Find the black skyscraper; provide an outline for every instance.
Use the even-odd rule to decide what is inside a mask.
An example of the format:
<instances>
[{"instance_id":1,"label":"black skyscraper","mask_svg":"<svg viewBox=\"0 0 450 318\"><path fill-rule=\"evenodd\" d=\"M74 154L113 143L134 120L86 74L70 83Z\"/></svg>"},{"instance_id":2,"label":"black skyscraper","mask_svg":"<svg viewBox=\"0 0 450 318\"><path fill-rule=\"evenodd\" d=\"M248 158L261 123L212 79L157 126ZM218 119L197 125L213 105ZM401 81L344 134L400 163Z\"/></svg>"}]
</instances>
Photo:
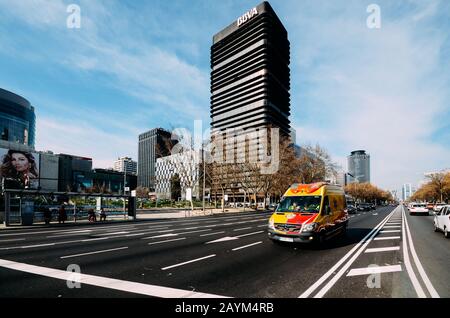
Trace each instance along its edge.
<instances>
[{"instance_id":1,"label":"black skyscraper","mask_svg":"<svg viewBox=\"0 0 450 318\"><path fill-rule=\"evenodd\" d=\"M213 44L211 48L211 65L212 69L211 78L211 123L213 133L221 131L227 128L248 128L279 127L281 135L289 136L290 130L290 68L290 45L286 30L268 2L264 2L245 13L234 22L213 37Z\"/></svg>"}]
</instances>

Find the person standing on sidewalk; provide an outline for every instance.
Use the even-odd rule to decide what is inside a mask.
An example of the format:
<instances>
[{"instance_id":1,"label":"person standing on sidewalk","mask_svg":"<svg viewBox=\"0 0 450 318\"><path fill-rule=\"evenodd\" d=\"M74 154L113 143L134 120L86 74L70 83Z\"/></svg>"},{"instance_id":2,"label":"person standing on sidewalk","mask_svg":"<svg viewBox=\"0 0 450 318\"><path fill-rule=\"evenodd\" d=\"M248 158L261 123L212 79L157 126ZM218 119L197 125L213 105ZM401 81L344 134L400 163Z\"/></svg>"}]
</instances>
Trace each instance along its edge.
<instances>
[{"instance_id":1,"label":"person standing on sidewalk","mask_svg":"<svg viewBox=\"0 0 450 318\"><path fill-rule=\"evenodd\" d=\"M100 209L100 221L106 221L106 213L103 207Z\"/></svg>"},{"instance_id":2,"label":"person standing on sidewalk","mask_svg":"<svg viewBox=\"0 0 450 318\"><path fill-rule=\"evenodd\" d=\"M46 225L49 225L51 221L52 213L51 209L49 207L45 207L44 210L44 220Z\"/></svg>"},{"instance_id":3,"label":"person standing on sidewalk","mask_svg":"<svg viewBox=\"0 0 450 318\"><path fill-rule=\"evenodd\" d=\"M64 204L62 204L58 212L58 223L60 224L62 221L63 225L67 219L67 215Z\"/></svg>"}]
</instances>

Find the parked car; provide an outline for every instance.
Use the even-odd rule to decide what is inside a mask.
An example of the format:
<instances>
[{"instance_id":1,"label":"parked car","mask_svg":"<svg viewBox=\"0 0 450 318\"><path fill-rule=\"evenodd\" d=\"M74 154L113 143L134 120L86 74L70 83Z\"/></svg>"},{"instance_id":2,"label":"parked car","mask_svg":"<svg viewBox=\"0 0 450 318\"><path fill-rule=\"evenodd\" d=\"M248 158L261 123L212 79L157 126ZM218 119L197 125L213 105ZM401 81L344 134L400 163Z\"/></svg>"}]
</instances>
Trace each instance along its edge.
<instances>
[{"instance_id":1,"label":"parked car","mask_svg":"<svg viewBox=\"0 0 450 318\"><path fill-rule=\"evenodd\" d=\"M442 208L446 205L444 204L442 204L438 203L434 205L433 210L435 212L439 212L441 209Z\"/></svg>"},{"instance_id":2,"label":"parked car","mask_svg":"<svg viewBox=\"0 0 450 318\"><path fill-rule=\"evenodd\" d=\"M434 208L434 204L432 203L427 203L426 207L427 207L428 210L432 210Z\"/></svg>"},{"instance_id":3,"label":"parked car","mask_svg":"<svg viewBox=\"0 0 450 318\"><path fill-rule=\"evenodd\" d=\"M445 234L443 235L447 238L450 238L450 205L445 205L439 212L438 211L434 217L434 228L435 232L441 231Z\"/></svg>"},{"instance_id":4,"label":"parked car","mask_svg":"<svg viewBox=\"0 0 450 318\"><path fill-rule=\"evenodd\" d=\"M429 212L427 208L426 209L426 204L413 204L409 209L409 213L410 215L417 214L422 214L429 215Z\"/></svg>"}]
</instances>

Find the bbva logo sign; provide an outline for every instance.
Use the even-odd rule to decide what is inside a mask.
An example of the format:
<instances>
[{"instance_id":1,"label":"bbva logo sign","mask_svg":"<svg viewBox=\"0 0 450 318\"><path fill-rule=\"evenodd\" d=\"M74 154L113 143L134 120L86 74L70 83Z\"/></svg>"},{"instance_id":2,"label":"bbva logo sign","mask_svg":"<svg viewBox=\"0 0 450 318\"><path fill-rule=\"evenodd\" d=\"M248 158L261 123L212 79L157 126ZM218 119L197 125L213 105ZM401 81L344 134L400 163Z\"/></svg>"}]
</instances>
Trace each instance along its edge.
<instances>
[{"instance_id":1,"label":"bbva logo sign","mask_svg":"<svg viewBox=\"0 0 450 318\"><path fill-rule=\"evenodd\" d=\"M237 26L239 27L243 24L250 20L251 19L255 16L258 15L258 11L257 11L256 7L247 12L245 14L238 18L237 22Z\"/></svg>"}]
</instances>

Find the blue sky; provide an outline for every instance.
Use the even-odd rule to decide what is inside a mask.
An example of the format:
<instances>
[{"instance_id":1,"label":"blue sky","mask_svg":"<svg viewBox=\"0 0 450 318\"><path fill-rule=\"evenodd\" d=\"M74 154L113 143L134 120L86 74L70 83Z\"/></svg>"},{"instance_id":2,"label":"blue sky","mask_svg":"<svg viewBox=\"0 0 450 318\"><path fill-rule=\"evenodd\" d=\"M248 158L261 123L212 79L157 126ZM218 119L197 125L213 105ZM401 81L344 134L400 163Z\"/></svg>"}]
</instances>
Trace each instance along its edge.
<instances>
[{"instance_id":1,"label":"blue sky","mask_svg":"<svg viewBox=\"0 0 450 318\"><path fill-rule=\"evenodd\" d=\"M205 126L209 126L209 103L210 47L213 35L260 2L247 0L170 1L30 0L0 0L0 86L24 96L36 107L37 121L36 148L93 157L95 167L110 167L117 157L127 155L136 158L138 134L154 127L192 127L195 119L204 119ZM424 172L450 168L450 1L425 1L418 0L390 1L272 0L271 4L288 30L291 46L292 122L297 131L298 144L318 143L326 148L337 162L346 168L346 156L354 149L365 149L371 154L372 182L387 189L400 188L403 182L419 183ZM77 3L81 9L81 29L66 28L67 5ZM377 3L381 10L381 29L367 29L367 5Z\"/></svg>"}]
</instances>

